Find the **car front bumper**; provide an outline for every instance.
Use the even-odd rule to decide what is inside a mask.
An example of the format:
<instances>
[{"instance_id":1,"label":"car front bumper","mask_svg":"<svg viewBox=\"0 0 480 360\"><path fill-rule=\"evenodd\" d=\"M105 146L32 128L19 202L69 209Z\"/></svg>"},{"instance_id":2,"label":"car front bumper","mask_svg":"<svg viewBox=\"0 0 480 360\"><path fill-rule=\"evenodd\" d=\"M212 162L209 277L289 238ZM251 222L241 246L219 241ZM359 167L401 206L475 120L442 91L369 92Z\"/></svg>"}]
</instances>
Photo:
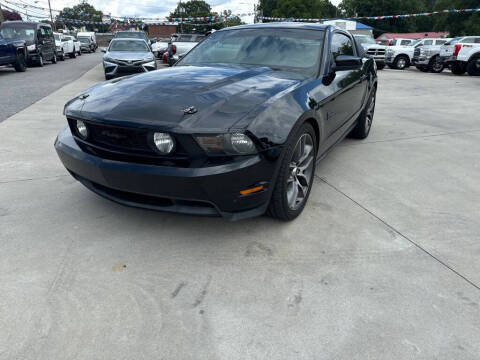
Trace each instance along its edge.
<instances>
[{"instance_id":1,"label":"car front bumper","mask_svg":"<svg viewBox=\"0 0 480 360\"><path fill-rule=\"evenodd\" d=\"M444 64L448 65L457 61L457 57L452 55L453 56L440 56L440 61Z\"/></svg>"},{"instance_id":2,"label":"car front bumper","mask_svg":"<svg viewBox=\"0 0 480 360\"><path fill-rule=\"evenodd\" d=\"M106 77L107 76L119 76L147 72L152 71L157 69L156 61L154 59L153 61L145 63L138 65L127 65L119 64L107 61L104 61L103 64Z\"/></svg>"},{"instance_id":3,"label":"car front bumper","mask_svg":"<svg viewBox=\"0 0 480 360\"><path fill-rule=\"evenodd\" d=\"M231 220L237 220L262 215L267 209L271 192L272 182L276 177L278 166L278 156L271 160L263 155L253 155L227 164L198 168L184 168L107 160L83 151L76 142L68 126L58 136L55 142L56 151L65 168L79 181L88 188L99 195L119 203L130 206L162 211L209 216L221 216ZM261 191L242 196L239 191L260 185L264 187Z\"/></svg>"},{"instance_id":4,"label":"car front bumper","mask_svg":"<svg viewBox=\"0 0 480 360\"><path fill-rule=\"evenodd\" d=\"M418 57L413 57L412 59L412 63L416 66L428 66L431 59L425 56L420 56Z\"/></svg>"}]
</instances>

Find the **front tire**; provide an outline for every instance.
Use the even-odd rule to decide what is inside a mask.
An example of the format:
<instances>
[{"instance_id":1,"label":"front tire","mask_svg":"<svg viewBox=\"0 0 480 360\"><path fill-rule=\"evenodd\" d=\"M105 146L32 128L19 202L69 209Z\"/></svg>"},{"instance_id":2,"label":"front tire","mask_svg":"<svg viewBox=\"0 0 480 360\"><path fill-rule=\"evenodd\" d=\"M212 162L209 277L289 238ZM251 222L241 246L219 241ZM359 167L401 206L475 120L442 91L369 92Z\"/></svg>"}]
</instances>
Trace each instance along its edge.
<instances>
[{"instance_id":1,"label":"front tire","mask_svg":"<svg viewBox=\"0 0 480 360\"><path fill-rule=\"evenodd\" d=\"M57 62L57 58L56 53L54 53L53 58L51 60L52 64L56 64Z\"/></svg>"},{"instance_id":2,"label":"front tire","mask_svg":"<svg viewBox=\"0 0 480 360\"><path fill-rule=\"evenodd\" d=\"M367 138L370 132L373 121L376 102L376 89L374 89L371 94L365 107L359 116L357 120L357 124L350 133L348 136L357 139L363 139Z\"/></svg>"},{"instance_id":3,"label":"front tire","mask_svg":"<svg viewBox=\"0 0 480 360\"><path fill-rule=\"evenodd\" d=\"M400 55L395 59L394 64L394 68L399 70L403 70L409 67L409 60L406 56Z\"/></svg>"},{"instance_id":4,"label":"front tire","mask_svg":"<svg viewBox=\"0 0 480 360\"><path fill-rule=\"evenodd\" d=\"M14 62L14 67L17 72L25 72L27 67L26 62L25 55L23 54L19 54L17 57L15 64Z\"/></svg>"},{"instance_id":5,"label":"front tire","mask_svg":"<svg viewBox=\"0 0 480 360\"><path fill-rule=\"evenodd\" d=\"M472 58L468 63L466 69L469 75L472 76L480 76L480 56L479 56Z\"/></svg>"},{"instance_id":6,"label":"front tire","mask_svg":"<svg viewBox=\"0 0 480 360\"><path fill-rule=\"evenodd\" d=\"M76 58L76 52L74 51L68 55L70 56L68 57L72 58Z\"/></svg>"},{"instance_id":7,"label":"front tire","mask_svg":"<svg viewBox=\"0 0 480 360\"><path fill-rule=\"evenodd\" d=\"M293 131L286 143L279 171L273 191L268 210L268 214L273 217L283 221L289 221L293 220L300 215L305 206L309 196L313 182L316 164L317 145L316 134L311 124L307 123L303 123L300 127Z\"/></svg>"},{"instance_id":8,"label":"front tire","mask_svg":"<svg viewBox=\"0 0 480 360\"><path fill-rule=\"evenodd\" d=\"M428 70L433 73L441 73L444 69L444 64L440 61L440 57L437 55L431 60L428 66Z\"/></svg>"},{"instance_id":9,"label":"front tire","mask_svg":"<svg viewBox=\"0 0 480 360\"><path fill-rule=\"evenodd\" d=\"M42 54L39 54L39 58L37 64L39 67L43 67L44 66L44 62Z\"/></svg>"}]
</instances>

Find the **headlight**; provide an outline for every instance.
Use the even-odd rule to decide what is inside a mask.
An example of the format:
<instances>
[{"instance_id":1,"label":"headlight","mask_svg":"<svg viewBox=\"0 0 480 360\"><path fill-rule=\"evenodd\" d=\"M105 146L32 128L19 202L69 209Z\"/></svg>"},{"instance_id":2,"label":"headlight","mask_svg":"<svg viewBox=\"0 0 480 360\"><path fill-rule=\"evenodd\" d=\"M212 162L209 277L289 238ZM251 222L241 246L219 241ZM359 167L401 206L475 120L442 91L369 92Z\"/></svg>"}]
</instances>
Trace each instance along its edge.
<instances>
[{"instance_id":1,"label":"headlight","mask_svg":"<svg viewBox=\"0 0 480 360\"><path fill-rule=\"evenodd\" d=\"M28 45L27 48L28 51L34 51L36 49L36 45L34 44L30 45Z\"/></svg>"},{"instance_id":2,"label":"headlight","mask_svg":"<svg viewBox=\"0 0 480 360\"><path fill-rule=\"evenodd\" d=\"M116 62L112 59L108 57L106 57L105 56L104 61L107 62L115 63Z\"/></svg>"},{"instance_id":3,"label":"headlight","mask_svg":"<svg viewBox=\"0 0 480 360\"><path fill-rule=\"evenodd\" d=\"M149 61L151 62L144 63L143 66L150 67L154 67L156 66L155 61Z\"/></svg>"},{"instance_id":4,"label":"headlight","mask_svg":"<svg viewBox=\"0 0 480 360\"><path fill-rule=\"evenodd\" d=\"M88 136L88 129L86 125L83 121L77 120L76 123L76 127L79 134L83 139L86 139Z\"/></svg>"},{"instance_id":5,"label":"headlight","mask_svg":"<svg viewBox=\"0 0 480 360\"><path fill-rule=\"evenodd\" d=\"M174 148L175 144L174 140L173 139L169 134L165 133L154 133L153 140L154 143L159 152L163 154L168 154L172 152Z\"/></svg>"},{"instance_id":6,"label":"headlight","mask_svg":"<svg viewBox=\"0 0 480 360\"><path fill-rule=\"evenodd\" d=\"M240 133L233 133L231 134L209 135L202 135L196 136L196 139L199 144L208 154L219 155L223 155L227 154L234 155L244 155L256 153L256 148L253 142L246 134Z\"/></svg>"}]
</instances>

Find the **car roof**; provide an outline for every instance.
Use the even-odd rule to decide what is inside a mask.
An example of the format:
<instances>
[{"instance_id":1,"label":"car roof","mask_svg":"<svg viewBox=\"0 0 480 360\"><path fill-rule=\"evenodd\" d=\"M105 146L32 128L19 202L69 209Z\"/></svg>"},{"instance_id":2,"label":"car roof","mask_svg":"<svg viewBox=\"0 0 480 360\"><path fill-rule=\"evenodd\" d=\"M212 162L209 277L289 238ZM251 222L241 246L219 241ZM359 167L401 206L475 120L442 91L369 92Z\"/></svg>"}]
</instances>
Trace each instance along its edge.
<instances>
[{"instance_id":1,"label":"car roof","mask_svg":"<svg viewBox=\"0 0 480 360\"><path fill-rule=\"evenodd\" d=\"M239 29L246 29L269 28L302 29L325 30L330 27L331 28L337 28L332 25L327 25L316 23L309 23L287 22L273 22L271 23L262 23L242 25L231 27L225 28L218 31L225 31Z\"/></svg>"},{"instance_id":2,"label":"car roof","mask_svg":"<svg viewBox=\"0 0 480 360\"><path fill-rule=\"evenodd\" d=\"M147 42L143 39L135 38L114 38L111 41L111 42L116 41L134 41Z\"/></svg>"}]
</instances>

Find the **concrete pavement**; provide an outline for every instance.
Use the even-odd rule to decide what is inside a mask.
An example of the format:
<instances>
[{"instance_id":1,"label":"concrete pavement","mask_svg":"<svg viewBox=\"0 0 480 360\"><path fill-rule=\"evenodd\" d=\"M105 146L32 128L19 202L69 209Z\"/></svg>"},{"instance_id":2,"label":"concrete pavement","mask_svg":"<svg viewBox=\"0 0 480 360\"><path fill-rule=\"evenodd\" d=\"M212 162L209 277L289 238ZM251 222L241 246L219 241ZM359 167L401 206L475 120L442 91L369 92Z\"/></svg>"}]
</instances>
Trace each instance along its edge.
<instances>
[{"instance_id":1,"label":"concrete pavement","mask_svg":"<svg viewBox=\"0 0 480 360\"><path fill-rule=\"evenodd\" d=\"M63 104L76 93L103 79L100 66L0 124L0 359L398 359L477 359L480 352L480 237L480 127L478 123L479 103L472 100L480 85L477 78L386 70L381 72L376 115L371 136L364 142L345 140L317 167L317 179L304 214L293 223L283 224L265 217L232 224L216 218L200 218L130 209L97 197L72 179L59 162L52 146L56 134L66 123L62 115Z\"/></svg>"}]
</instances>

